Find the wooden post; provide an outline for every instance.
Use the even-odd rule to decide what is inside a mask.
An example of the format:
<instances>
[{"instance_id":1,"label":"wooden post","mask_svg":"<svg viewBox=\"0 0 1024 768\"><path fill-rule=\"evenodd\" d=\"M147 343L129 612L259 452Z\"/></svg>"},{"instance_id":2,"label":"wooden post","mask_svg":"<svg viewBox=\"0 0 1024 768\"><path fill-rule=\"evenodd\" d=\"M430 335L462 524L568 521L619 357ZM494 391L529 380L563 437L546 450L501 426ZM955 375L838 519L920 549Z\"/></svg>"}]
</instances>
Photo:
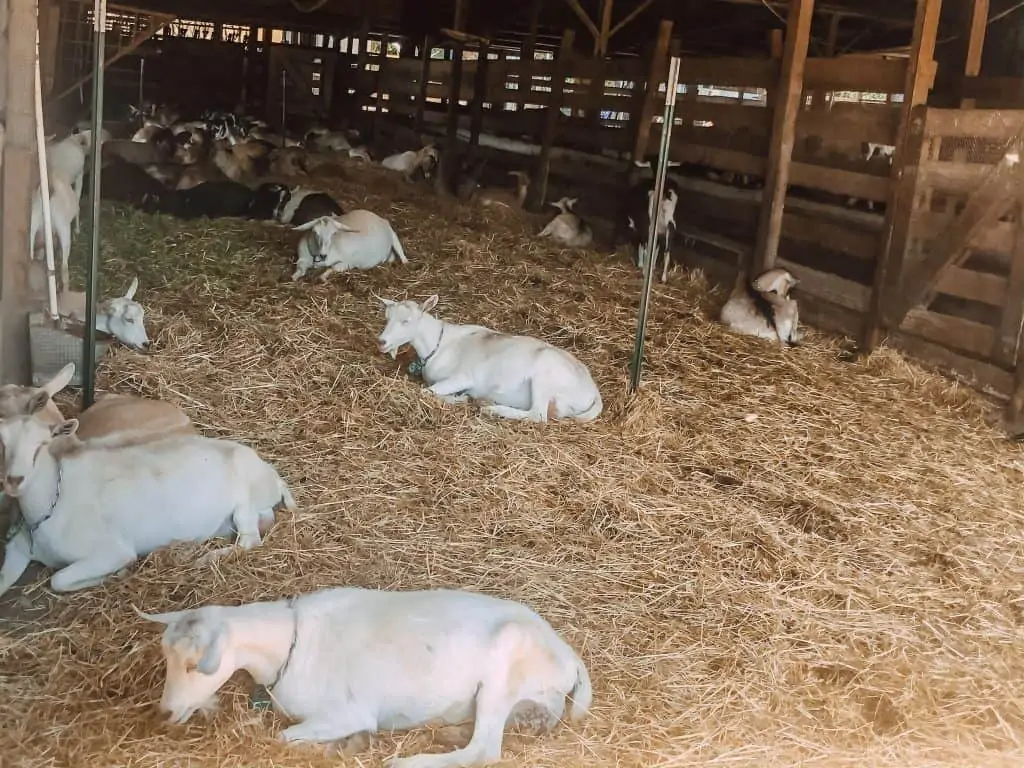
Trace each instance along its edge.
<instances>
[{"instance_id":1,"label":"wooden post","mask_svg":"<svg viewBox=\"0 0 1024 768\"><path fill-rule=\"evenodd\" d=\"M980 71L988 20L990 0L967 0L970 14L970 28L965 58L964 73L966 77L975 77L979 75ZM974 99L963 99L960 106L964 109L973 109L976 103Z\"/></svg>"},{"instance_id":2,"label":"wooden post","mask_svg":"<svg viewBox=\"0 0 1024 768\"><path fill-rule=\"evenodd\" d=\"M450 177L445 180L449 189L455 190L457 183L456 176L458 165L455 161L455 153L457 145L457 137L463 69L463 43L455 38L452 48L452 60L447 118L445 152L448 159L444 164L445 172ZM453 24L454 31L464 31L469 0L456 0L456 5Z\"/></svg>"},{"instance_id":3,"label":"wooden post","mask_svg":"<svg viewBox=\"0 0 1024 768\"><path fill-rule=\"evenodd\" d=\"M483 112L483 106L488 94L489 42L481 42L478 51L477 69L475 74L472 106L471 107L470 142L471 147L477 146L482 128Z\"/></svg>"},{"instance_id":4,"label":"wooden post","mask_svg":"<svg viewBox=\"0 0 1024 768\"><path fill-rule=\"evenodd\" d=\"M424 128L425 113L430 77L431 53L434 46L433 37L428 33L424 39L421 61L421 71L415 119L416 130L421 133Z\"/></svg>"},{"instance_id":5,"label":"wooden post","mask_svg":"<svg viewBox=\"0 0 1024 768\"><path fill-rule=\"evenodd\" d=\"M614 4L614 0L601 0L601 24L599 30L599 38L595 40L594 53L595 57L606 57L608 53L613 8Z\"/></svg>"},{"instance_id":6,"label":"wooden post","mask_svg":"<svg viewBox=\"0 0 1024 768\"><path fill-rule=\"evenodd\" d=\"M630 116L636 120L635 132L631 156L631 161L642 161L645 156L656 106L658 91L662 76L667 72L668 55L673 26L672 20L664 20L660 23L658 36L652 53L642 105L638 114L635 109Z\"/></svg>"},{"instance_id":7,"label":"wooden post","mask_svg":"<svg viewBox=\"0 0 1024 768\"><path fill-rule=\"evenodd\" d=\"M803 77L815 0L792 0L789 10L779 87L774 104L772 137L769 151L764 196L761 207L757 240L753 254L752 274L757 274L774 266L781 237L785 200L794 143L796 122L803 103Z\"/></svg>"},{"instance_id":8,"label":"wooden post","mask_svg":"<svg viewBox=\"0 0 1024 768\"><path fill-rule=\"evenodd\" d=\"M380 119L384 103L383 93L385 68L387 60L387 50L389 38L388 33L383 33L381 40L381 49L378 59L378 68L375 79L375 109L371 124L371 134L375 140L377 136L378 128L378 123Z\"/></svg>"},{"instance_id":9,"label":"wooden post","mask_svg":"<svg viewBox=\"0 0 1024 768\"><path fill-rule=\"evenodd\" d=\"M373 14L373 0L363 0L361 20L357 38L359 42L359 48L356 60L356 75L351 103L359 114L363 109L363 99L368 95L366 91L366 84L368 80L366 69L369 53L368 46Z\"/></svg>"},{"instance_id":10,"label":"wooden post","mask_svg":"<svg viewBox=\"0 0 1024 768\"><path fill-rule=\"evenodd\" d=\"M536 176L536 183L530 185L528 208L537 212L541 209L546 199L550 167L551 150L556 137L564 88L565 77L574 46L575 31L567 28L563 34L559 51L553 70L551 95L543 131L542 144Z\"/></svg>"},{"instance_id":11,"label":"wooden post","mask_svg":"<svg viewBox=\"0 0 1024 768\"><path fill-rule=\"evenodd\" d=\"M770 59L774 60L782 60L784 53L784 39L785 29L770 29L769 36Z\"/></svg>"},{"instance_id":12,"label":"wooden post","mask_svg":"<svg viewBox=\"0 0 1024 768\"><path fill-rule=\"evenodd\" d=\"M1020 349L1019 342L1024 314L1024 202L1018 201L1016 208L1015 243L1007 284L1004 304L1001 315L1000 324L992 356L1003 365L1012 366L1015 360L1024 356L1024 350Z\"/></svg>"},{"instance_id":13,"label":"wooden post","mask_svg":"<svg viewBox=\"0 0 1024 768\"><path fill-rule=\"evenodd\" d=\"M39 5L40 60L42 92L44 98L50 95L53 89L55 79L57 59L61 9L55 0L40 0Z\"/></svg>"},{"instance_id":14,"label":"wooden post","mask_svg":"<svg viewBox=\"0 0 1024 768\"><path fill-rule=\"evenodd\" d=\"M534 67L536 41L538 30L541 7L544 0L532 0L530 15L530 23L529 32L522 45L521 50L517 99L517 111L521 113L530 99L532 88L532 75Z\"/></svg>"},{"instance_id":15,"label":"wooden post","mask_svg":"<svg viewBox=\"0 0 1024 768\"><path fill-rule=\"evenodd\" d=\"M886 216L867 314L861 340L862 352L869 352L877 346L884 328L882 320L883 304L892 285L898 283L906 241L907 228L903 226L900 238L894 237L897 223L902 217L909 217L913 200L913 189L916 182L916 165L908 165L908 142L914 107L925 103L933 81L934 71L932 67L942 0L918 0L910 54L905 79L904 93L887 198ZM912 168L912 173L905 178L905 171Z\"/></svg>"},{"instance_id":16,"label":"wooden post","mask_svg":"<svg viewBox=\"0 0 1024 768\"><path fill-rule=\"evenodd\" d=\"M35 0L9 0L8 35L7 58L2 76L6 78L6 135L2 172L2 260L0 290L0 382L26 385L30 383L31 373L28 339L27 309L29 304L28 285L30 205L35 179L31 168L35 159L34 80L36 13Z\"/></svg>"}]
</instances>

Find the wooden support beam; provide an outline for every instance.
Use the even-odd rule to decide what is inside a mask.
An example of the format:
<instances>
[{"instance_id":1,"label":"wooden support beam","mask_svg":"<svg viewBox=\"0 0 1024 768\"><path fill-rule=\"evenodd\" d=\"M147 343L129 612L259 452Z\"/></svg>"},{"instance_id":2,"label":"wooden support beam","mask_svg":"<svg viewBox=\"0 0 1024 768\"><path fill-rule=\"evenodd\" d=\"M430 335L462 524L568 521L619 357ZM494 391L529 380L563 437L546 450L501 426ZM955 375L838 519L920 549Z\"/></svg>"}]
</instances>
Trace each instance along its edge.
<instances>
[{"instance_id":1,"label":"wooden support beam","mask_svg":"<svg viewBox=\"0 0 1024 768\"><path fill-rule=\"evenodd\" d=\"M782 60L784 53L784 38L785 30L776 28L769 31L769 57L773 60Z\"/></svg>"},{"instance_id":2,"label":"wooden support beam","mask_svg":"<svg viewBox=\"0 0 1024 768\"><path fill-rule=\"evenodd\" d=\"M968 3L970 16L970 26L965 59L964 74L969 77L977 77L980 73L982 57L988 21L990 0L961 0ZM962 99L960 108L967 109L973 109L976 103L975 99Z\"/></svg>"},{"instance_id":3,"label":"wooden support beam","mask_svg":"<svg viewBox=\"0 0 1024 768\"><path fill-rule=\"evenodd\" d=\"M48 97L53 89L56 72L61 9L55 0L40 0L39 7L40 61L42 92L44 98Z\"/></svg>"},{"instance_id":4,"label":"wooden support beam","mask_svg":"<svg viewBox=\"0 0 1024 768\"><path fill-rule=\"evenodd\" d=\"M909 143L911 139L911 124L915 107L925 104L933 81L933 60L942 0L918 0L910 53L905 77L904 96L891 171L885 221L873 282L872 293L861 341L862 351L869 352L877 346L884 328L882 316L883 306L891 287L898 282L902 264L903 251L906 246L906 227L902 228L899 238L895 237L898 221L906 222L913 202L916 179L916 164L910 165Z\"/></svg>"},{"instance_id":5,"label":"wooden support beam","mask_svg":"<svg viewBox=\"0 0 1024 768\"><path fill-rule=\"evenodd\" d=\"M530 15L530 23L529 32L522 44L520 60L521 66L519 71L517 99L517 111L522 112L529 99L532 88L532 75L534 64L535 49L541 9L544 0L532 0ZM539 140L539 136L533 136L533 140Z\"/></svg>"},{"instance_id":6,"label":"wooden support beam","mask_svg":"<svg viewBox=\"0 0 1024 768\"><path fill-rule=\"evenodd\" d=\"M35 159L34 80L36 9L35 0L9 0L7 61L0 76L7 79L5 114L6 131L1 193L2 229L0 278L0 382L26 385L30 383L31 371L28 337L28 310L30 298L28 284L30 206L34 182L33 165Z\"/></svg>"},{"instance_id":7,"label":"wooden support beam","mask_svg":"<svg viewBox=\"0 0 1024 768\"><path fill-rule=\"evenodd\" d=\"M375 141L378 134L378 126L384 106L384 98L383 90L385 69L388 57L387 52L389 37L386 33L382 36L380 53L378 57L378 69L374 80L376 97L375 100L375 109L371 123L371 141Z\"/></svg>"},{"instance_id":8,"label":"wooden support beam","mask_svg":"<svg viewBox=\"0 0 1024 768\"><path fill-rule=\"evenodd\" d=\"M1019 354L1019 345L1022 326L1024 322L1024 202L1018 199L1015 228L1014 250L1005 292L1005 299L997 335L996 348L993 352L993 357L1002 364L1008 367L1012 367Z\"/></svg>"},{"instance_id":9,"label":"wooden support beam","mask_svg":"<svg viewBox=\"0 0 1024 768\"><path fill-rule=\"evenodd\" d=\"M753 256L754 275L774 266L781 237L785 198L788 185L797 118L803 103L803 77L809 42L815 0L791 0L778 91L774 104L773 125L765 183L765 191L761 208L756 246Z\"/></svg>"},{"instance_id":10,"label":"wooden support beam","mask_svg":"<svg viewBox=\"0 0 1024 768\"><path fill-rule=\"evenodd\" d=\"M591 34L594 40L598 40L600 36L600 32L595 24L590 18L586 11L583 9L578 0L565 0L570 7L580 19Z\"/></svg>"},{"instance_id":11,"label":"wooden support beam","mask_svg":"<svg viewBox=\"0 0 1024 768\"><path fill-rule=\"evenodd\" d=\"M560 118L565 77L568 69L575 41L575 31L567 28L563 34L561 44L552 75L551 95L543 131L541 151L539 157L535 183L531 184L529 192L530 196L528 208L538 211L543 207L547 194L552 148L557 135L557 131Z\"/></svg>"},{"instance_id":12,"label":"wooden support beam","mask_svg":"<svg viewBox=\"0 0 1024 768\"><path fill-rule=\"evenodd\" d=\"M454 40L452 48L452 64L450 76L446 131L445 154L449 159L445 166L446 173L454 174L458 164L453 162L458 141L457 136L459 118L460 100L463 72L463 45L460 41ZM457 0L455 9L453 25L454 29L461 31L464 27L468 11L468 0ZM455 190L457 179L452 176L444 180L444 188Z\"/></svg>"},{"instance_id":13,"label":"wooden support beam","mask_svg":"<svg viewBox=\"0 0 1024 768\"><path fill-rule=\"evenodd\" d=\"M432 36L427 34L424 39L422 55L421 56L421 70L416 110L415 120L416 130L422 133L424 129L424 117L430 77L431 56L431 52L434 46L434 41Z\"/></svg>"},{"instance_id":14,"label":"wooden support beam","mask_svg":"<svg viewBox=\"0 0 1024 768\"><path fill-rule=\"evenodd\" d=\"M651 6L655 0L644 0L639 4L633 10L609 31L609 40Z\"/></svg>"},{"instance_id":15,"label":"wooden support beam","mask_svg":"<svg viewBox=\"0 0 1024 768\"><path fill-rule=\"evenodd\" d=\"M838 38L839 28L842 17L840 14L832 14L829 21L829 27L825 50L825 55L829 57L834 57L836 53Z\"/></svg>"},{"instance_id":16,"label":"wooden support beam","mask_svg":"<svg viewBox=\"0 0 1024 768\"><path fill-rule=\"evenodd\" d=\"M948 271L966 258L970 246L980 234L988 230L1016 204L1016 193L1024 182L1024 169L1018 164L1013 166L1003 163L970 196L962 213L952 221L949 227L934 239L932 248L922 260L912 266L902 281L900 294L885 306L882 319L887 327L898 328L911 309L920 304L927 304L934 295L936 286ZM1020 152L1019 142L1014 148Z\"/></svg>"},{"instance_id":17,"label":"wooden support beam","mask_svg":"<svg viewBox=\"0 0 1024 768\"><path fill-rule=\"evenodd\" d=\"M611 22L614 0L601 0L601 22L599 36L595 41L594 46L594 57L606 57L608 54L608 46L610 35Z\"/></svg>"},{"instance_id":18,"label":"wooden support beam","mask_svg":"<svg viewBox=\"0 0 1024 768\"><path fill-rule=\"evenodd\" d=\"M659 87L662 76L667 76L669 47L671 42L673 24L672 20L663 20L660 25L657 39L651 57L642 105L639 110L634 108L631 114L637 120L631 156L631 161L642 161L646 155Z\"/></svg>"},{"instance_id":19,"label":"wooden support beam","mask_svg":"<svg viewBox=\"0 0 1024 768\"><path fill-rule=\"evenodd\" d=\"M483 105L487 98L488 86L489 53L490 47L488 42L482 42L478 50L478 59L474 82L473 100L471 106L470 131L470 147L478 146L483 120Z\"/></svg>"}]
</instances>

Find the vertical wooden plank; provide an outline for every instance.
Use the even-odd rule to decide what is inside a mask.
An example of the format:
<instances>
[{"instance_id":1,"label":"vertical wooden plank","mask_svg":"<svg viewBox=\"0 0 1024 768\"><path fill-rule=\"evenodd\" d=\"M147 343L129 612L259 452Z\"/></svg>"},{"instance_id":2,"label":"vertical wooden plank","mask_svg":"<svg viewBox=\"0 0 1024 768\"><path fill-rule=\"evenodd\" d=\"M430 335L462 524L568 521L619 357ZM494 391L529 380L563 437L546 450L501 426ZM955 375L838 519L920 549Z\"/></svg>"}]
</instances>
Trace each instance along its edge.
<instances>
[{"instance_id":1,"label":"vertical wooden plank","mask_svg":"<svg viewBox=\"0 0 1024 768\"><path fill-rule=\"evenodd\" d=\"M785 31L782 29L771 29L769 33L769 55L772 60L782 60L784 53L784 35Z\"/></svg>"},{"instance_id":2,"label":"vertical wooden plank","mask_svg":"<svg viewBox=\"0 0 1024 768\"><path fill-rule=\"evenodd\" d=\"M371 124L371 134L375 141L378 133L378 126L384 104L384 83L385 69L388 58L387 55L387 50L389 39L389 34L383 33L381 40L381 46L380 53L378 57L378 69L374 80L376 97L375 100L375 109Z\"/></svg>"},{"instance_id":3,"label":"vertical wooden plank","mask_svg":"<svg viewBox=\"0 0 1024 768\"><path fill-rule=\"evenodd\" d=\"M1018 203L1016 210L1015 245L1006 289L1006 302L1002 310L999 329L992 356L1002 365L1012 366L1020 353L1019 341L1022 324L1024 320L1024 204Z\"/></svg>"},{"instance_id":4,"label":"vertical wooden plank","mask_svg":"<svg viewBox=\"0 0 1024 768\"><path fill-rule=\"evenodd\" d=\"M558 54L553 66L551 98L546 116L542 138L542 146L539 158L535 184L530 185L528 207L536 212L541 209L546 199L550 167L551 150L557 133L565 79L575 40L575 30L565 29Z\"/></svg>"},{"instance_id":5,"label":"vertical wooden plank","mask_svg":"<svg viewBox=\"0 0 1024 768\"><path fill-rule=\"evenodd\" d=\"M923 130L923 115L914 117L915 108L925 103L933 81L934 69L932 64L936 41L942 0L918 0L911 46L905 79L904 94L890 178L885 221L861 343L863 352L869 352L877 346L884 328L882 320L883 304L892 287L898 284L908 232L908 222L902 220L910 216L916 182L916 164L909 164L908 143L911 139L912 121L922 120L916 130Z\"/></svg>"},{"instance_id":6,"label":"vertical wooden plank","mask_svg":"<svg viewBox=\"0 0 1024 768\"><path fill-rule=\"evenodd\" d=\"M803 77L815 0L792 0L789 11L778 93L774 106L772 135L768 158L764 195L761 207L757 240L753 255L753 274L758 273L773 266L776 260L781 233L785 199L793 150L797 117L803 104Z\"/></svg>"},{"instance_id":7,"label":"vertical wooden plank","mask_svg":"<svg viewBox=\"0 0 1024 768\"><path fill-rule=\"evenodd\" d=\"M979 76L989 14L990 0L961 0L968 3L970 16L970 28L967 45L964 72L965 76L974 77ZM962 99L960 108L967 109L973 109L976 103L974 99Z\"/></svg>"},{"instance_id":8,"label":"vertical wooden plank","mask_svg":"<svg viewBox=\"0 0 1024 768\"><path fill-rule=\"evenodd\" d=\"M36 14L35 0L9 0L8 29L18 33L8 35L7 59L1 76L6 78L6 133L2 179L2 258L0 290L0 380L4 383L29 384L31 378L27 315L30 299L28 292L29 240L30 207L34 178L32 167L35 159L34 103L33 97Z\"/></svg>"},{"instance_id":9,"label":"vertical wooden plank","mask_svg":"<svg viewBox=\"0 0 1024 768\"><path fill-rule=\"evenodd\" d=\"M60 6L53 0L40 0L39 5L40 43L40 62L42 89L42 94L45 99L52 92L55 80L56 71L61 10Z\"/></svg>"},{"instance_id":10,"label":"vertical wooden plank","mask_svg":"<svg viewBox=\"0 0 1024 768\"><path fill-rule=\"evenodd\" d=\"M483 112L483 106L488 94L488 76L490 44L485 41L480 44L478 51L477 69L475 74L470 126L470 147L477 146L482 128Z\"/></svg>"},{"instance_id":11,"label":"vertical wooden plank","mask_svg":"<svg viewBox=\"0 0 1024 768\"><path fill-rule=\"evenodd\" d=\"M517 101L517 111L521 112L529 101L532 88L532 74L535 67L534 61L536 42L541 8L544 0L532 0L530 15L530 23L529 32L522 45L521 50L519 76L517 82L518 86Z\"/></svg>"},{"instance_id":12,"label":"vertical wooden plank","mask_svg":"<svg viewBox=\"0 0 1024 768\"><path fill-rule=\"evenodd\" d=\"M374 0L363 0L359 30L357 36L359 48L356 58L356 76L354 84L354 92L351 97L351 103L357 113L361 113L364 105L364 100L368 95L368 75L366 70L369 54L369 37L373 16Z\"/></svg>"},{"instance_id":13,"label":"vertical wooden plank","mask_svg":"<svg viewBox=\"0 0 1024 768\"><path fill-rule=\"evenodd\" d=\"M594 53L595 57L605 58L608 54L608 49L614 0L601 0L601 21L599 29L599 35L595 42Z\"/></svg>"},{"instance_id":14,"label":"vertical wooden plank","mask_svg":"<svg viewBox=\"0 0 1024 768\"><path fill-rule=\"evenodd\" d=\"M434 46L434 40L431 34L427 34L424 39L421 61L421 70L415 120L416 130L421 133L424 128L425 113L430 79L431 53Z\"/></svg>"},{"instance_id":15,"label":"vertical wooden plank","mask_svg":"<svg viewBox=\"0 0 1024 768\"><path fill-rule=\"evenodd\" d=\"M660 22L659 31L651 57L642 105L639 111L634 110L631 114L631 119L636 121L631 157L631 161L642 161L646 154L660 84L663 76L667 75L668 67L668 55L674 23L670 20L664 20Z\"/></svg>"},{"instance_id":16,"label":"vertical wooden plank","mask_svg":"<svg viewBox=\"0 0 1024 768\"><path fill-rule=\"evenodd\" d=\"M445 154L448 159L443 165L448 178L444 180L448 189L456 190L458 180L456 176L458 168L455 158L459 117L461 88L463 73L463 57L464 47L461 41L455 40L452 47L452 62L448 93L448 106L446 131ZM468 0L456 0L453 24L454 31L465 31L465 25L468 8ZM438 181L442 180L439 172Z\"/></svg>"}]
</instances>

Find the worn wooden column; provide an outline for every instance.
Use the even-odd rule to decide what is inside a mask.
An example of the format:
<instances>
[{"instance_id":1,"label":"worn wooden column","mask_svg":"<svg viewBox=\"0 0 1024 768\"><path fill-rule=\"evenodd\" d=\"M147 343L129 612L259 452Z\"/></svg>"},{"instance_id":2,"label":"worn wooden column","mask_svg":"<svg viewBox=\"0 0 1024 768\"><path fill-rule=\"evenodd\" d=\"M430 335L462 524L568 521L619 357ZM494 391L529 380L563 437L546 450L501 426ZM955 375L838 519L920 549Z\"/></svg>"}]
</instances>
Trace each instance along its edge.
<instances>
[{"instance_id":1,"label":"worn wooden column","mask_svg":"<svg viewBox=\"0 0 1024 768\"><path fill-rule=\"evenodd\" d=\"M422 132L424 128L425 113L430 79L431 53L434 46L433 36L427 34L424 39L421 61L421 70L417 102L415 118L415 127L418 132Z\"/></svg>"},{"instance_id":2,"label":"worn wooden column","mask_svg":"<svg viewBox=\"0 0 1024 768\"><path fill-rule=\"evenodd\" d=\"M371 124L371 134L375 141L378 134L378 126L381 116L384 104L384 83L385 69L387 61L387 49L389 41L389 37L386 33L382 35L380 53L378 57L378 68L374 79L376 96L375 99L375 108Z\"/></svg>"},{"instance_id":3,"label":"worn wooden column","mask_svg":"<svg viewBox=\"0 0 1024 768\"><path fill-rule=\"evenodd\" d=\"M757 274L773 266L776 260L781 235L785 201L794 144L796 122L803 103L803 79L815 0L792 0L789 10L779 84L774 103L772 134L768 158L764 192L760 213L757 239L753 253L752 274Z\"/></svg>"},{"instance_id":4,"label":"worn wooden column","mask_svg":"<svg viewBox=\"0 0 1024 768\"><path fill-rule=\"evenodd\" d=\"M551 92L544 125L541 151L539 157L535 183L531 184L528 194L527 209L537 211L542 208L546 199L550 167L551 150L557 135L558 124L560 119L565 77L574 46L575 36L574 30L568 29L564 31L558 55L553 68Z\"/></svg>"},{"instance_id":5,"label":"worn wooden column","mask_svg":"<svg viewBox=\"0 0 1024 768\"><path fill-rule=\"evenodd\" d=\"M532 74L534 66L536 41L539 24L540 11L544 0L532 0L530 15L530 25L528 34L522 43L520 61L521 65L519 69L517 101L517 112L522 112L530 98L532 87Z\"/></svg>"},{"instance_id":6,"label":"worn wooden column","mask_svg":"<svg viewBox=\"0 0 1024 768\"><path fill-rule=\"evenodd\" d=\"M478 50L477 68L474 79L473 98L471 109L470 136L470 146L474 148L478 144L481 131L484 111L483 106L488 94L488 76L490 44L489 40L485 40L480 43Z\"/></svg>"},{"instance_id":7,"label":"worn wooden column","mask_svg":"<svg viewBox=\"0 0 1024 768\"><path fill-rule=\"evenodd\" d=\"M646 155L661 79L668 72L668 58L673 26L672 20L663 20L660 24L657 38L652 52L642 100L637 111L637 102L634 102L630 120L635 122L631 156L631 161L642 161Z\"/></svg>"},{"instance_id":8,"label":"worn wooden column","mask_svg":"<svg viewBox=\"0 0 1024 768\"><path fill-rule=\"evenodd\" d=\"M876 347L884 330L882 319L884 304L893 288L899 283L906 238L894 236L900 217L909 217L912 207L917 165L908 165L908 143L910 136L910 126L914 108L925 103L934 80L933 60L942 0L918 0L910 54L905 78L904 99L902 104L888 192L885 224L882 234L867 315L862 333L861 346L863 352L869 352ZM904 236L908 227L902 227Z\"/></svg>"},{"instance_id":9,"label":"worn wooden column","mask_svg":"<svg viewBox=\"0 0 1024 768\"><path fill-rule=\"evenodd\" d=\"M35 160L34 83L35 33L37 25L35 0L8 0L0 3L0 11L7 10L6 19L9 31L5 69L0 75L6 79L5 132L0 209L2 220L0 303L0 380L4 383L29 384L31 378L27 316L30 300L28 286L30 206L34 183L33 164Z\"/></svg>"},{"instance_id":10,"label":"worn wooden column","mask_svg":"<svg viewBox=\"0 0 1024 768\"><path fill-rule=\"evenodd\" d=\"M964 72L965 76L972 77L977 77L980 73L990 5L989 0L965 0L968 4L968 10L970 21L969 32L965 57ZM963 99L960 106L964 109L973 109L975 105L975 99Z\"/></svg>"},{"instance_id":11,"label":"worn wooden column","mask_svg":"<svg viewBox=\"0 0 1024 768\"><path fill-rule=\"evenodd\" d=\"M454 153L457 143L457 135L463 68L463 46L462 41L455 39L452 45L452 61L449 91L446 136L446 151L450 154ZM456 5L453 26L454 31L465 31L465 26L468 9L468 0L456 0Z\"/></svg>"}]
</instances>

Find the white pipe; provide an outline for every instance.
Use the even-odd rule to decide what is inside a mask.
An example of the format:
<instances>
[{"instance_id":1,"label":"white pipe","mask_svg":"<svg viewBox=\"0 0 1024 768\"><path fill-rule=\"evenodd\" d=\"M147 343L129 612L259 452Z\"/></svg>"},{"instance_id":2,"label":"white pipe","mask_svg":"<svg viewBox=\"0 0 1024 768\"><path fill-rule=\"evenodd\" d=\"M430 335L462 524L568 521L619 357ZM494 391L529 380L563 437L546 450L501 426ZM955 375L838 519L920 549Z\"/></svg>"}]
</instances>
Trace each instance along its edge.
<instances>
[{"instance_id":1,"label":"white pipe","mask_svg":"<svg viewBox=\"0 0 1024 768\"><path fill-rule=\"evenodd\" d=\"M40 184L39 188L42 207L45 251L48 289L48 308L52 320L58 320L58 311L52 221L50 202L46 147L41 87L40 45L38 27L38 8L35 50L35 82L34 93L37 149ZM34 241L29 247L34 251ZM34 253L30 253L30 257L34 257ZM69 255L64 254L64 259ZM68 290L68 286L63 287Z\"/></svg>"}]
</instances>

